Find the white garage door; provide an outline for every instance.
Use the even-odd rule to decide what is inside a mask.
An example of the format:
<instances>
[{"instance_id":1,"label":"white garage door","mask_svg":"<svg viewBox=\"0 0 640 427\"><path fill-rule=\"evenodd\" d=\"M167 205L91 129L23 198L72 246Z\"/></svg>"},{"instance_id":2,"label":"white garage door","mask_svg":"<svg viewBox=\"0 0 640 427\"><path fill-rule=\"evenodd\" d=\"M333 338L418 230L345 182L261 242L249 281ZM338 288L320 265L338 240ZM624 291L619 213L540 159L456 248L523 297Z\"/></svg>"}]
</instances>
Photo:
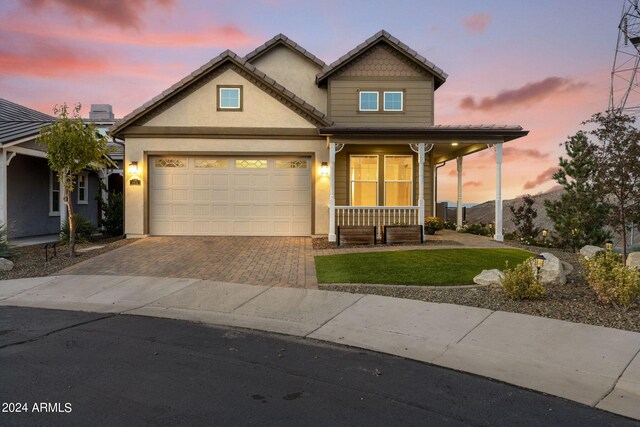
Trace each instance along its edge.
<instances>
[{"instance_id":1,"label":"white garage door","mask_svg":"<svg viewBox=\"0 0 640 427\"><path fill-rule=\"evenodd\" d=\"M149 158L149 205L150 233L154 235L224 235L307 236L311 234L311 197L310 158L273 157L262 156L250 157L163 157Z\"/></svg>"}]
</instances>

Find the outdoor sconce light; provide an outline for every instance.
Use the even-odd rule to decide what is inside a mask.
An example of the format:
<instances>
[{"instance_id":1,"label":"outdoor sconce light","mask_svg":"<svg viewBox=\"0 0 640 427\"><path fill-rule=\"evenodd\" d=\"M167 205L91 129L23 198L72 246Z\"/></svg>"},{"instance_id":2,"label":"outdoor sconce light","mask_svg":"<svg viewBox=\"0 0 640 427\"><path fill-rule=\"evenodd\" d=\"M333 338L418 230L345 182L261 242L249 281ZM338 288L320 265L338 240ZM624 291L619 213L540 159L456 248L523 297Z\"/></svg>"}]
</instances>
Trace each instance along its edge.
<instances>
[{"instance_id":1,"label":"outdoor sconce light","mask_svg":"<svg viewBox=\"0 0 640 427\"><path fill-rule=\"evenodd\" d=\"M329 174L329 167L328 162L322 162L321 164L320 171L320 175L323 176L328 176Z\"/></svg>"},{"instance_id":2,"label":"outdoor sconce light","mask_svg":"<svg viewBox=\"0 0 640 427\"><path fill-rule=\"evenodd\" d=\"M136 161L132 161L129 165L129 166L128 170L130 175L134 175L138 174L138 162Z\"/></svg>"},{"instance_id":3,"label":"outdoor sconce light","mask_svg":"<svg viewBox=\"0 0 640 427\"><path fill-rule=\"evenodd\" d=\"M611 252L613 248L613 242L612 240L608 240L605 242L605 246L606 252Z\"/></svg>"},{"instance_id":4,"label":"outdoor sconce light","mask_svg":"<svg viewBox=\"0 0 640 427\"><path fill-rule=\"evenodd\" d=\"M543 266L546 259L543 255L539 254L534 258L535 262L535 266L537 270L537 272L538 274L540 270Z\"/></svg>"}]
</instances>

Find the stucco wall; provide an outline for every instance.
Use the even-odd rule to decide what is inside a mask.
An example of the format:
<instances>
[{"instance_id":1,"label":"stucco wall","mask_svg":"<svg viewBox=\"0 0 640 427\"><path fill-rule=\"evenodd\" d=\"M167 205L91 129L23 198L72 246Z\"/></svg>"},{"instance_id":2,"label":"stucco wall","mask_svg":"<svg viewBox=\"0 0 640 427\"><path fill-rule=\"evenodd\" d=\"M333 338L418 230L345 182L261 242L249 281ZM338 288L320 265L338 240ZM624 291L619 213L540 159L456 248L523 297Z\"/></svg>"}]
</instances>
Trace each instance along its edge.
<instances>
[{"instance_id":1,"label":"stucco wall","mask_svg":"<svg viewBox=\"0 0 640 427\"><path fill-rule=\"evenodd\" d=\"M188 138L183 139L169 138L138 138L128 137L126 141L125 165L137 160L139 171L136 177L141 180L141 186L133 186L129 184L131 177L125 167L125 233L130 237L148 234L148 171L147 160L149 155L163 154L204 155L249 155L253 153L279 155L305 155L312 156L314 166L312 172L312 234L328 234L329 177L321 176L318 172L322 162L328 162L329 153L325 139L301 140L220 139L210 139Z\"/></svg>"},{"instance_id":2,"label":"stucco wall","mask_svg":"<svg viewBox=\"0 0 640 427\"><path fill-rule=\"evenodd\" d=\"M279 46L272 49L252 62L252 64L272 78L321 111L326 113L327 109L327 92L325 88L319 88L315 82L315 76L322 70L319 66L290 49L283 46Z\"/></svg>"},{"instance_id":3,"label":"stucco wall","mask_svg":"<svg viewBox=\"0 0 640 427\"><path fill-rule=\"evenodd\" d=\"M158 115L150 119L145 125L150 126L191 126L222 127L311 128L315 127L305 119L256 86L233 70L227 70ZM241 85L243 94L242 111L217 111L217 85Z\"/></svg>"}]
</instances>

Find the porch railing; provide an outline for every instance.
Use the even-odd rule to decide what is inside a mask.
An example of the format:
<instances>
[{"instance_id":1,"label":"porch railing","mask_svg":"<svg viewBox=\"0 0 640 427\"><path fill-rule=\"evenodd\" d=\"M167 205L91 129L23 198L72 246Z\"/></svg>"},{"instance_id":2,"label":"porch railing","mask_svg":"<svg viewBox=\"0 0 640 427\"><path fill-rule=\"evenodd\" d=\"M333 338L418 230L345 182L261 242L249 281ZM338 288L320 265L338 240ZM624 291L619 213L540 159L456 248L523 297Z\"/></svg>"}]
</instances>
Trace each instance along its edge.
<instances>
[{"instance_id":1,"label":"porch railing","mask_svg":"<svg viewBox=\"0 0 640 427\"><path fill-rule=\"evenodd\" d=\"M400 206L396 207L376 206L335 206L336 226L376 226L380 236L382 234L383 226L388 225L400 224L405 225L419 225L419 210L418 206Z\"/></svg>"}]
</instances>

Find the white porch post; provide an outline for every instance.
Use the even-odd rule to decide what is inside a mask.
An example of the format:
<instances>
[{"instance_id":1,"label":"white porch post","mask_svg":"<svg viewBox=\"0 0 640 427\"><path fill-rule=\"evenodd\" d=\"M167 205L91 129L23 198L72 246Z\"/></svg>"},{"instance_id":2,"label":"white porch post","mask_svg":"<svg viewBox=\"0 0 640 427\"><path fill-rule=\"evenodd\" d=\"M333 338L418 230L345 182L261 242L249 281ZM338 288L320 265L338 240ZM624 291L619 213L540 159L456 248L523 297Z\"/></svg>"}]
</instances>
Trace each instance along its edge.
<instances>
[{"instance_id":1,"label":"white porch post","mask_svg":"<svg viewBox=\"0 0 640 427\"><path fill-rule=\"evenodd\" d=\"M0 222L6 226L8 218L7 193L7 154L6 149L2 149L0 157Z\"/></svg>"},{"instance_id":2,"label":"white porch post","mask_svg":"<svg viewBox=\"0 0 640 427\"><path fill-rule=\"evenodd\" d=\"M494 145L496 158L496 189L495 212L495 233L494 237L496 241L503 242L503 221L502 208L503 210L501 191L501 176L502 154L502 144L500 143Z\"/></svg>"},{"instance_id":3,"label":"white porch post","mask_svg":"<svg viewBox=\"0 0 640 427\"><path fill-rule=\"evenodd\" d=\"M328 238L329 242L336 242L336 229L335 206L335 165L336 147L336 143L330 141L330 168L329 172L330 178L329 211L329 233Z\"/></svg>"},{"instance_id":4,"label":"white porch post","mask_svg":"<svg viewBox=\"0 0 640 427\"><path fill-rule=\"evenodd\" d=\"M458 190L457 197L457 207L456 211L457 215L456 227L458 230L462 228L463 219L462 210L462 172L463 170L462 165L463 157L457 157L457 175L458 183L457 192Z\"/></svg>"},{"instance_id":5,"label":"white porch post","mask_svg":"<svg viewBox=\"0 0 640 427\"><path fill-rule=\"evenodd\" d=\"M418 152L419 174L419 183L418 206L419 209L418 214L418 225L424 225L425 218L425 214L424 183L424 173L425 157L426 143L418 143Z\"/></svg>"}]
</instances>

